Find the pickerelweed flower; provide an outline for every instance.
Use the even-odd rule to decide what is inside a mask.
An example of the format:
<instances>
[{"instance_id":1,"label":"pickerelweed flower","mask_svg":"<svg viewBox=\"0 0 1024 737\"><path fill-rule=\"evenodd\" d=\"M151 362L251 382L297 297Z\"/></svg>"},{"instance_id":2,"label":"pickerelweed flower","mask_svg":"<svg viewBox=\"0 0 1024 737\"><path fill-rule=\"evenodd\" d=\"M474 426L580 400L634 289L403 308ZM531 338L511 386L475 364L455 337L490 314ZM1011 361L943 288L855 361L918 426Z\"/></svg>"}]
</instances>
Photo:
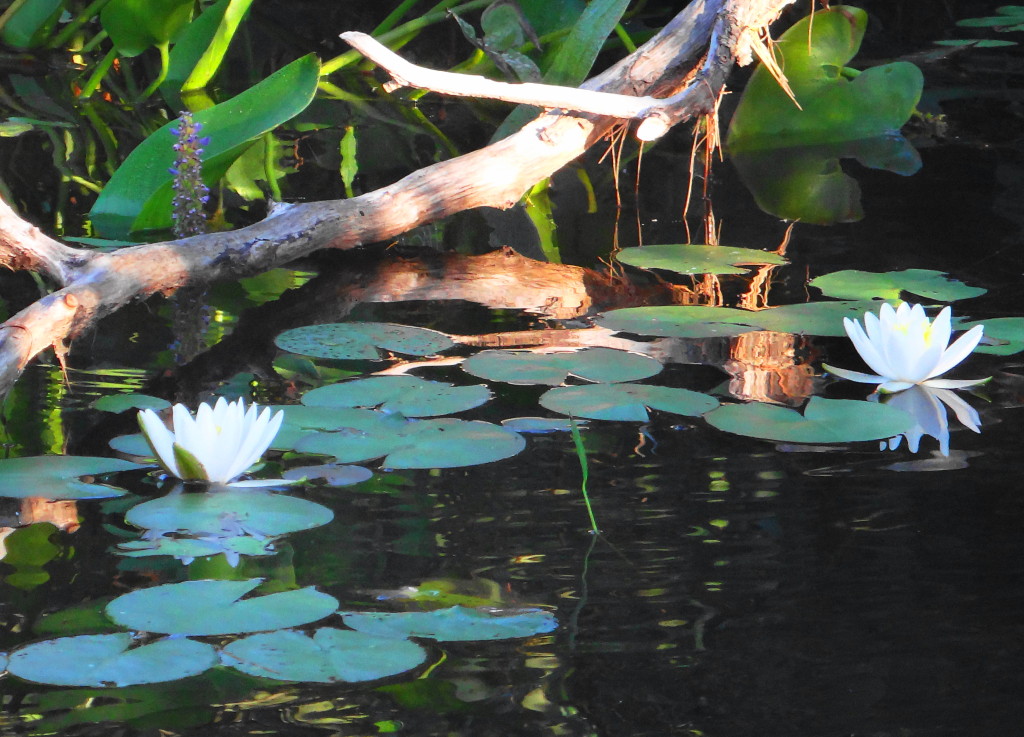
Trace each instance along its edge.
<instances>
[{"instance_id":1,"label":"pickerelweed flower","mask_svg":"<svg viewBox=\"0 0 1024 737\"><path fill-rule=\"evenodd\" d=\"M976 347L982 336L984 326L976 325L950 345L951 327L951 312L948 306L942 309L933 322L929 320L920 304L901 303L896 309L887 303L882 305L879 315L870 312L865 314L863 327L855 320L844 318L845 329L861 357L876 374L868 374L824 365L827 371L841 378L864 383L877 383L877 391L885 393L898 392L915 385L944 389L954 389L975 385L986 380L952 380L936 378L948 371L965 359Z\"/></svg>"},{"instance_id":2,"label":"pickerelweed flower","mask_svg":"<svg viewBox=\"0 0 1024 737\"><path fill-rule=\"evenodd\" d=\"M275 437L283 420L283 411L274 412L268 407L261 411L255 403L246 409L243 399L229 403L221 396L213 407L206 403L200 405L194 417L183 404L175 404L172 409L173 427L169 429L156 413L148 409L140 411L138 417L143 434L159 463L171 475L186 481L219 484L229 484L259 460ZM254 486L287 483L277 479L234 482L234 486Z\"/></svg>"},{"instance_id":3,"label":"pickerelweed flower","mask_svg":"<svg viewBox=\"0 0 1024 737\"><path fill-rule=\"evenodd\" d=\"M180 124L170 130L178 139L173 145L176 154L174 167L169 170L174 176L173 185L174 192L172 217L174 235L179 238L206 233L206 219L202 208L209 199L208 190L202 179L202 159L203 147L209 143L209 138L199 136L202 125L194 121L190 112L180 112Z\"/></svg>"}]
</instances>

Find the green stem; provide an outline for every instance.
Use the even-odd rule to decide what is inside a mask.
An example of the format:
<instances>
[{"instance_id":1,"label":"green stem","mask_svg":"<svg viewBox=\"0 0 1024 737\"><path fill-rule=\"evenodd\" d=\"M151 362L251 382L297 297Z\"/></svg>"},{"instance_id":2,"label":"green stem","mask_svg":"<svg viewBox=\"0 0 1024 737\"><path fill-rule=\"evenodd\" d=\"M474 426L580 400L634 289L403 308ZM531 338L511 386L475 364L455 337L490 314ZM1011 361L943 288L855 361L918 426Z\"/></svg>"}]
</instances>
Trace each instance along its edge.
<instances>
[{"instance_id":1,"label":"green stem","mask_svg":"<svg viewBox=\"0 0 1024 737\"><path fill-rule=\"evenodd\" d=\"M139 99L143 100L147 99L156 91L166 78L169 68L169 42L164 42L157 45L157 48L160 54L161 68L157 78L144 90Z\"/></svg>"},{"instance_id":2,"label":"green stem","mask_svg":"<svg viewBox=\"0 0 1024 737\"><path fill-rule=\"evenodd\" d=\"M79 98L83 100L89 99L99 86L103 78L109 70L117 56L117 50L112 48L99 63L82 88Z\"/></svg>"},{"instance_id":3,"label":"green stem","mask_svg":"<svg viewBox=\"0 0 1024 737\"><path fill-rule=\"evenodd\" d=\"M264 135L264 173L274 201L278 202L282 202L282 195L274 167L275 140L273 134L269 132Z\"/></svg>"},{"instance_id":4,"label":"green stem","mask_svg":"<svg viewBox=\"0 0 1024 737\"><path fill-rule=\"evenodd\" d=\"M47 47L53 49L63 46L82 26L95 18L106 4L111 0L94 0L73 19L52 39L48 42Z\"/></svg>"},{"instance_id":5,"label":"green stem","mask_svg":"<svg viewBox=\"0 0 1024 737\"><path fill-rule=\"evenodd\" d=\"M571 437L574 443L581 468L582 476L582 480L581 489L590 520L592 533L596 536L600 534L587 490L587 486L589 475L589 466L586 451L580 431L574 417L569 416Z\"/></svg>"},{"instance_id":6,"label":"green stem","mask_svg":"<svg viewBox=\"0 0 1024 737\"><path fill-rule=\"evenodd\" d=\"M419 0L405 0L394 10L376 27L372 30L370 35L377 36L390 30L399 19L409 10L419 2Z\"/></svg>"}]
</instances>

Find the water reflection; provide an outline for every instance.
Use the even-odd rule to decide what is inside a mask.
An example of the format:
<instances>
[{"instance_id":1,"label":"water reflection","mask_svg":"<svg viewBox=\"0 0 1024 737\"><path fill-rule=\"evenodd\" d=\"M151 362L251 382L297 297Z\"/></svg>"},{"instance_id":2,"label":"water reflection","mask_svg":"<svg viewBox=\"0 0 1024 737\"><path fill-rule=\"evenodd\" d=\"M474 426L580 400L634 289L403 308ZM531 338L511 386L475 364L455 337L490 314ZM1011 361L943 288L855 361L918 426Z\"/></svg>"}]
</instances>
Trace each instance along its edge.
<instances>
[{"instance_id":1,"label":"water reflection","mask_svg":"<svg viewBox=\"0 0 1024 737\"><path fill-rule=\"evenodd\" d=\"M922 437L929 436L938 440L940 453L944 456L950 456L947 408L952 409L958 421L964 426L976 433L980 433L981 420L977 411L952 390L915 385L905 390L887 395L871 394L869 400L882 402L910 414L916 422L915 428L880 443L881 449L897 450L905 437L909 451L917 454Z\"/></svg>"}]
</instances>

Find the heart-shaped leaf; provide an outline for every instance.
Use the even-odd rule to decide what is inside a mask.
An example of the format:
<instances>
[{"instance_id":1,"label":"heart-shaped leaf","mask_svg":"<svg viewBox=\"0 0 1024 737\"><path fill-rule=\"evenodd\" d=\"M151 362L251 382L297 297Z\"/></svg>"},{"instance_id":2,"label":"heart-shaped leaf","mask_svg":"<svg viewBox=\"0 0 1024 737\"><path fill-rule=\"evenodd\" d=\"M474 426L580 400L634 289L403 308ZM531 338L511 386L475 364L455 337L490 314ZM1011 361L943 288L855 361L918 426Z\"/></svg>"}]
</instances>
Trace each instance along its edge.
<instances>
[{"instance_id":1,"label":"heart-shaped leaf","mask_svg":"<svg viewBox=\"0 0 1024 737\"><path fill-rule=\"evenodd\" d=\"M787 263L786 259L776 253L752 249L719 246L688 244L662 244L622 249L616 256L620 262L640 268L670 271L681 274L739 274L748 273L749 269L737 268L742 265L779 265Z\"/></svg>"},{"instance_id":2,"label":"heart-shaped leaf","mask_svg":"<svg viewBox=\"0 0 1024 737\"><path fill-rule=\"evenodd\" d=\"M426 417L450 414L470 409L486 403L492 395L485 385L457 386L446 383L426 380L413 376L378 376L338 383L314 389L303 396L302 403L309 406L379 408L385 412L396 413L408 417Z\"/></svg>"},{"instance_id":3,"label":"heart-shaped leaf","mask_svg":"<svg viewBox=\"0 0 1024 737\"><path fill-rule=\"evenodd\" d=\"M540 404L550 410L571 416L602 420L635 421L645 422L649 419L647 407L677 414L692 416L700 415L713 409L719 404L717 400L707 395L680 388L634 384L598 384L593 385L553 388L539 398Z\"/></svg>"},{"instance_id":4,"label":"heart-shaped leaf","mask_svg":"<svg viewBox=\"0 0 1024 737\"><path fill-rule=\"evenodd\" d=\"M378 636L395 638L418 637L432 638L441 641L469 641L492 640L525 637L552 631L557 628L557 620L551 613L533 608L514 614L494 615L477 609L458 606L426 612L343 612L343 618L346 625L358 631Z\"/></svg>"},{"instance_id":5,"label":"heart-shaped leaf","mask_svg":"<svg viewBox=\"0 0 1024 737\"><path fill-rule=\"evenodd\" d=\"M825 295L842 299L870 299L875 298L899 300L903 291L926 298L946 302L979 296L988 290L969 286L958 280L951 279L943 272L924 269L907 269L902 271L877 273L857 270L844 270L823 275L811 280L809 284L821 290Z\"/></svg>"},{"instance_id":6,"label":"heart-shaped leaf","mask_svg":"<svg viewBox=\"0 0 1024 737\"><path fill-rule=\"evenodd\" d=\"M99 475L120 471L142 468L137 464L117 459L93 457L56 456L37 456L0 460L0 497L24 498L29 497L44 497L50 499L81 499L114 497L126 494L126 489L81 481L79 477Z\"/></svg>"},{"instance_id":7,"label":"heart-shaped leaf","mask_svg":"<svg viewBox=\"0 0 1024 737\"><path fill-rule=\"evenodd\" d=\"M593 347L573 352L551 353L539 353L528 351L487 350L470 357L463 364L463 369L471 374L492 381L501 381L513 384L541 384L557 386L565 382L569 374L591 382L611 383L640 380L654 375L662 371L662 364L655 359L637 353L602 347Z\"/></svg>"},{"instance_id":8,"label":"heart-shaped leaf","mask_svg":"<svg viewBox=\"0 0 1024 737\"><path fill-rule=\"evenodd\" d=\"M407 355L426 356L442 352L452 347L454 343L447 335L433 330L391 323L361 322L333 323L305 326L285 331L274 340L277 346L290 352L323 358L355 360L380 360L384 357L383 350Z\"/></svg>"}]
</instances>

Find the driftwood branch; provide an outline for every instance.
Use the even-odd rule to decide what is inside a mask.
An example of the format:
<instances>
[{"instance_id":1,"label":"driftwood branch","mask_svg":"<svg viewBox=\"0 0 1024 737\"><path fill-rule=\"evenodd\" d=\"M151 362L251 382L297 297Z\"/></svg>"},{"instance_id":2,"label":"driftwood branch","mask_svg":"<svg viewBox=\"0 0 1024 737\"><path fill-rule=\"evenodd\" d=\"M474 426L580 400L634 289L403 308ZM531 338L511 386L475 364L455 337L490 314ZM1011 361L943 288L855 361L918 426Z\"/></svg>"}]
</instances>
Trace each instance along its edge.
<instances>
[{"instance_id":1,"label":"driftwood branch","mask_svg":"<svg viewBox=\"0 0 1024 737\"><path fill-rule=\"evenodd\" d=\"M605 115L548 113L537 118L517 133L483 149L418 170L390 186L348 200L301 204L240 230L121 249L107 253L70 248L48 238L0 202L0 266L39 271L62 287L0 325L0 395L7 392L30 359L50 346L62 352L66 342L98 320L130 302L159 292L170 293L184 286L250 275L279 266L323 248L347 249L392 238L416 227L471 208L487 206L506 209L514 205L531 186L562 168L608 134L622 119ZM735 58L743 58L745 41L769 20L793 0L694 0L651 40L628 57L583 85L584 89L602 93L669 98L687 95L685 105L649 118L667 126L673 120L711 112Z\"/></svg>"}]
</instances>

